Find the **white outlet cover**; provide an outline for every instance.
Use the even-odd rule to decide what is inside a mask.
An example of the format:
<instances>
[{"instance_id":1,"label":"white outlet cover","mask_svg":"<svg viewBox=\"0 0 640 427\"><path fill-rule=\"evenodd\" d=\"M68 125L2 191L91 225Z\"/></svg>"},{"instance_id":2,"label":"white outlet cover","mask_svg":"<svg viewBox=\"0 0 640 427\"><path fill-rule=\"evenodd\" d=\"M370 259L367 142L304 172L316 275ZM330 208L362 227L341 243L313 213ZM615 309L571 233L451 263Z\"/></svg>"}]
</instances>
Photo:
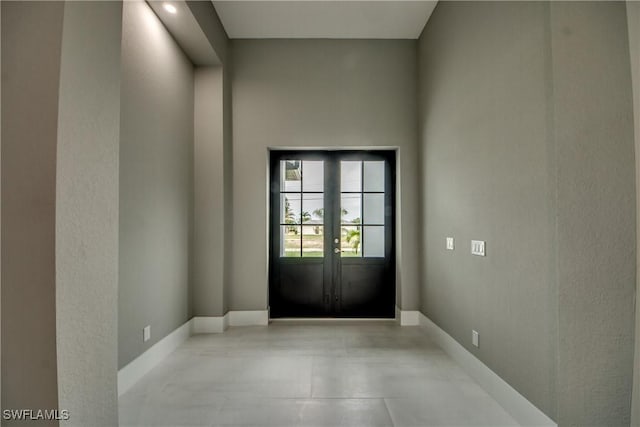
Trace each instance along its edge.
<instances>
[{"instance_id":1,"label":"white outlet cover","mask_svg":"<svg viewBox=\"0 0 640 427\"><path fill-rule=\"evenodd\" d=\"M475 347L479 347L479 335L477 331L473 330L472 331L472 343Z\"/></svg>"},{"instance_id":2,"label":"white outlet cover","mask_svg":"<svg viewBox=\"0 0 640 427\"><path fill-rule=\"evenodd\" d=\"M150 329L150 325L143 328L143 342L149 341L151 332Z\"/></svg>"},{"instance_id":3,"label":"white outlet cover","mask_svg":"<svg viewBox=\"0 0 640 427\"><path fill-rule=\"evenodd\" d=\"M471 242L471 254L474 255L481 256L485 256L485 241L473 240Z\"/></svg>"},{"instance_id":4,"label":"white outlet cover","mask_svg":"<svg viewBox=\"0 0 640 427\"><path fill-rule=\"evenodd\" d=\"M454 250L454 238L452 237L447 237L446 240L446 249L449 250Z\"/></svg>"}]
</instances>

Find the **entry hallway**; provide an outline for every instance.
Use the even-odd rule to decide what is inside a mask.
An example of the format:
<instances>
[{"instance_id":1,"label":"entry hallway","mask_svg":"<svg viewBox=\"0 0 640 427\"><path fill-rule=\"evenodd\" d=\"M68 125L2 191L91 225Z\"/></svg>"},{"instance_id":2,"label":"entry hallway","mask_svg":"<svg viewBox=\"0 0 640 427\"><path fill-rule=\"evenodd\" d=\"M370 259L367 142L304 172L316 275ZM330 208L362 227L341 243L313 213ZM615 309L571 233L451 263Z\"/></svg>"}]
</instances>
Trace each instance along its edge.
<instances>
[{"instance_id":1,"label":"entry hallway","mask_svg":"<svg viewBox=\"0 0 640 427\"><path fill-rule=\"evenodd\" d=\"M518 426L513 418L417 327L401 327L393 322L329 322L307 323L273 322L269 326L231 328L223 334L194 335L119 399L120 426L195 426L247 425L292 426L432 426L455 425Z\"/></svg>"}]
</instances>

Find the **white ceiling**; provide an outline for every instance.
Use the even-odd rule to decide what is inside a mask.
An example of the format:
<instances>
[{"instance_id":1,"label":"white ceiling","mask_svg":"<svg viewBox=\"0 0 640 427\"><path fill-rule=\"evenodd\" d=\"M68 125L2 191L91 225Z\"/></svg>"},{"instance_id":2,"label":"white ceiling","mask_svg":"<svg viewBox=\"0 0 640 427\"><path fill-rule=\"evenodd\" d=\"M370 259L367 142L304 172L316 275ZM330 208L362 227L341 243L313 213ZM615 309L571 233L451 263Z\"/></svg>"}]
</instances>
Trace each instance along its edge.
<instances>
[{"instance_id":1,"label":"white ceiling","mask_svg":"<svg viewBox=\"0 0 640 427\"><path fill-rule=\"evenodd\" d=\"M212 2L230 38L321 38L340 39L344 38L367 39L417 39L435 7L437 1L405 1L401 0L389 1L346 1L342 0L324 1L307 0L301 1L263 1L229 0Z\"/></svg>"}]
</instances>

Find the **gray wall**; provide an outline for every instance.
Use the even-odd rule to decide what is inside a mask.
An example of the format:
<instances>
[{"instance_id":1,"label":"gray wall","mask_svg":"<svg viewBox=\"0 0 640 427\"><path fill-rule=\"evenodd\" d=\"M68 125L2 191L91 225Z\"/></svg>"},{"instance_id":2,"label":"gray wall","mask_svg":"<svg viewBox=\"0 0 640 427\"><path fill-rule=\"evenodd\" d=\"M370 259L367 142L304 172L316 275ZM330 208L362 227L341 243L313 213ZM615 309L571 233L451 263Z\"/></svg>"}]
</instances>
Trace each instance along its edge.
<instances>
[{"instance_id":1,"label":"gray wall","mask_svg":"<svg viewBox=\"0 0 640 427\"><path fill-rule=\"evenodd\" d=\"M194 91L193 66L145 2L124 2L122 57L120 171L119 334L119 367L123 366L190 318L191 312L189 301L190 259L193 207L193 166ZM151 340L143 344L142 331L146 325L151 325Z\"/></svg>"},{"instance_id":2,"label":"gray wall","mask_svg":"<svg viewBox=\"0 0 640 427\"><path fill-rule=\"evenodd\" d=\"M199 220L208 227L204 221L206 217L211 215L215 222L223 215L223 233L209 235L209 245L201 247L194 252L195 257L215 263L222 266L222 277L218 277L220 270L209 269L209 273L217 277L207 282L195 282L194 297L196 304L194 315L200 316L225 314L229 310L231 287L231 274L233 237L231 232L233 223L232 172L233 166L231 76L233 63L227 35L211 2L195 1L186 2L221 63L222 75L215 79L221 78L222 89L216 82L215 99L210 98L212 111L201 115L204 120L213 120L219 127L221 118L222 144L220 146L219 135L210 144L221 158L211 160L219 170L200 173L196 170L195 188L204 188L212 184L210 178L222 179L222 189L217 188L215 195L196 191L196 204L205 195L203 202L211 208L219 209L222 205L222 211L203 211L204 216ZM220 181L215 181L214 186L220 185ZM200 178L205 179L203 183L198 182ZM196 119L196 128L200 126ZM198 212L195 219L198 221Z\"/></svg>"},{"instance_id":3,"label":"gray wall","mask_svg":"<svg viewBox=\"0 0 640 427\"><path fill-rule=\"evenodd\" d=\"M557 167L558 356L558 421L560 425L628 425L630 421L630 395L632 380L635 274L635 178L631 78L624 2L551 2L550 25L554 93L553 102Z\"/></svg>"},{"instance_id":4,"label":"gray wall","mask_svg":"<svg viewBox=\"0 0 640 427\"><path fill-rule=\"evenodd\" d=\"M547 3L496 2L445 2L437 6L420 39L419 50L420 87L420 125L424 235L422 309L426 315L548 415L555 415L555 323L554 251L554 152L549 140L550 120L547 109L549 94L548 36L545 26L548 9ZM487 258L470 255L471 239L486 240ZM480 348L471 346L471 329L479 331ZM455 251L445 251L446 236L455 238Z\"/></svg>"},{"instance_id":5,"label":"gray wall","mask_svg":"<svg viewBox=\"0 0 640 427\"><path fill-rule=\"evenodd\" d=\"M221 65L216 67L200 67L196 69L195 78L194 189L194 239L193 256L194 260L193 281L193 312L195 316L221 316L225 314L224 295L224 272L227 267L225 261L225 199L224 176L225 171L224 156L223 89L223 70Z\"/></svg>"},{"instance_id":6,"label":"gray wall","mask_svg":"<svg viewBox=\"0 0 640 427\"><path fill-rule=\"evenodd\" d=\"M122 4L118 2L67 2L65 6L60 83L56 191L56 288L58 384L60 407L69 411L71 418L60 424L79 426L112 426L118 423L117 398L117 346L118 236L118 162L120 107L120 79Z\"/></svg>"},{"instance_id":7,"label":"gray wall","mask_svg":"<svg viewBox=\"0 0 640 427\"><path fill-rule=\"evenodd\" d=\"M58 99L64 4L50 2L2 2L2 62L2 225L2 323L2 409L35 408L57 409L58 405L56 354L55 212L57 127L58 121Z\"/></svg>"},{"instance_id":8,"label":"gray wall","mask_svg":"<svg viewBox=\"0 0 640 427\"><path fill-rule=\"evenodd\" d=\"M635 273L635 198L630 83L624 3L502 3L446 3L439 3L420 40L420 111L424 237L422 311L560 425L629 425ZM470 239L487 240L487 258L474 257L468 252ZM455 236L458 244L455 252L444 251L444 237ZM480 349L469 345L472 328L480 332Z\"/></svg>"},{"instance_id":9,"label":"gray wall","mask_svg":"<svg viewBox=\"0 0 640 427\"><path fill-rule=\"evenodd\" d=\"M223 127L224 194L224 213L225 217L224 224L225 231L224 238L224 262L225 266L223 279L224 283L223 310L225 313L229 310L231 298L233 247L233 176L233 132L232 109L232 92L231 79L233 62L227 54L223 68Z\"/></svg>"},{"instance_id":10,"label":"gray wall","mask_svg":"<svg viewBox=\"0 0 640 427\"><path fill-rule=\"evenodd\" d=\"M2 268L1 255L0 257L0 361L2 360L1 343L1 324L2 316L1 305L1 286ZM1 182L0 185L0 243L2 240L1 226L2 216L2 199ZM2 407L2 382L0 379L0 410ZM2 33L2 26L1 24L2 20L1 15L2 7L0 7L0 36ZM1 130L0 133L0 156L1 158L2 142ZM1 103L0 101L0 130L1 128ZM2 177L1 170L1 160L0 163L0 182ZM2 52L0 41L0 65L1 63L1 50ZM0 82L0 100L1 98L1 89L2 85ZM1 251L1 242L0 244L0 253ZM0 373L1 371L1 365L0 367Z\"/></svg>"},{"instance_id":11,"label":"gray wall","mask_svg":"<svg viewBox=\"0 0 640 427\"><path fill-rule=\"evenodd\" d=\"M635 146L636 158L636 214L637 220L636 231L640 223L640 217L638 214L640 211L638 192L640 188L640 85L640 2L632 1L626 1L630 55L632 71L632 79L634 99ZM636 284L636 313L635 336L635 347L634 380L632 406L632 425L640 425L640 292ZM637 251L636 281L637 285L640 277L637 272L639 263L638 258L640 251ZM639 239L636 248L640 247L640 241Z\"/></svg>"},{"instance_id":12,"label":"gray wall","mask_svg":"<svg viewBox=\"0 0 640 427\"><path fill-rule=\"evenodd\" d=\"M403 291L397 305L404 309L417 309L419 305L417 280L418 242L416 231L418 227L416 191L417 177L416 134L416 41L326 40L232 40L233 69L233 261L230 310L264 310L268 303L268 247L267 232L268 148L285 147L399 147L399 214L400 218L398 271L403 272L397 287Z\"/></svg>"}]
</instances>

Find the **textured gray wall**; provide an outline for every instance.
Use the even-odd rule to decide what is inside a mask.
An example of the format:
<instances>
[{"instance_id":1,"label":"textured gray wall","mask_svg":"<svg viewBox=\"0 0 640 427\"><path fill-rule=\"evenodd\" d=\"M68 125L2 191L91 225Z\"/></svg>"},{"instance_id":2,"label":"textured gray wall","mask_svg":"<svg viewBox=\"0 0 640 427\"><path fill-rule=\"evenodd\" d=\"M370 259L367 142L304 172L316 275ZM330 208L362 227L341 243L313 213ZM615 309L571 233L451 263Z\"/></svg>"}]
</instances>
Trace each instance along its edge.
<instances>
[{"instance_id":1,"label":"textured gray wall","mask_svg":"<svg viewBox=\"0 0 640 427\"><path fill-rule=\"evenodd\" d=\"M225 231L224 254L225 266L223 279L224 285L223 311L225 313L229 310L232 280L231 281L232 271L233 237L232 231L233 227L233 134L232 109L232 90L231 79L233 63L228 54L225 58L223 66L223 111L224 163L224 211L225 219L224 223Z\"/></svg>"},{"instance_id":2,"label":"textured gray wall","mask_svg":"<svg viewBox=\"0 0 640 427\"><path fill-rule=\"evenodd\" d=\"M224 299L224 269L229 268L225 262L225 201L224 174L223 89L223 66L196 68L195 81L194 186L193 295L193 315L198 316L221 316L225 314Z\"/></svg>"},{"instance_id":3,"label":"textured gray wall","mask_svg":"<svg viewBox=\"0 0 640 427\"><path fill-rule=\"evenodd\" d=\"M193 66L145 2L124 2L122 58L120 172L119 332L119 367L124 366L156 342L188 320L191 314L189 300L190 263L189 254L193 209ZM151 340L143 344L142 331L146 325L151 325Z\"/></svg>"},{"instance_id":4,"label":"textured gray wall","mask_svg":"<svg viewBox=\"0 0 640 427\"><path fill-rule=\"evenodd\" d=\"M551 47L553 64L554 112L557 169L558 336L558 421L560 425L591 425L624 426L630 423L630 395L632 384L635 272L635 185L632 98L625 2L552 2L550 12Z\"/></svg>"},{"instance_id":5,"label":"textured gray wall","mask_svg":"<svg viewBox=\"0 0 640 427\"><path fill-rule=\"evenodd\" d=\"M209 232L205 240L208 244L196 245L194 257L201 260L207 275L210 279L206 282L196 276L194 286L194 315L223 315L229 310L232 243L233 237L231 233L233 217L232 202L232 149L231 92L231 72L232 62L229 46L229 40L212 3L200 1L187 1L188 6L222 64L221 75L216 77L215 89L212 88L214 98L207 98L196 92L196 101L202 107L208 102L214 114L207 117L207 112L203 110L202 120L216 121L215 140L207 144L220 158L210 158L211 163L216 165L217 171L208 170L203 161L201 169L196 166L195 188L196 186L195 201L197 211L198 205L206 207L200 216L196 211L196 219ZM207 192L206 187L214 185L216 193ZM196 133L201 125L196 118ZM204 263L215 264L215 268L204 265ZM214 223L206 223L209 216ZM202 73L213 73L212 69L206 71ZM213 178L221 181L209 181ZM204 78L200 81L206 84ZM195 160L198 162L198 152Z\"/></svg>"},{"instance_id":6,"label":"textured gray wall","mask_svg":"<svg viewBox=\"0 0 640 427\"><path fill-rule=\"evenodd\" d=\"M635 198L629 61L624 2L484 3L439 3L420 41L421 123L424 240L423 311L428 316L560 425L629 425L633 332L633 307L635 280ZM487 258L469 255L469 239L487 239ZM444 251L444 237L454 235L459 243L455 252ZM480 331L480 349L470 346L471 328Z\"/></svg>"},{"instance_id":7,"label":"textured gray wall","mask_svg":"<svg viewBox=\"0 0 640 427\"><path fill-rule=\"evenodd\" d=\"M2 268L1 255L0 258L0 335L1 333L1 322L2 318L1 303L1 296L2 290L1 286ZM0 185L0 243L2 240L1 226L2 222L2 199L1 182ZM2 382L0 379L0 409L2 409ZM2 18L2 7L0 7L0 36L2 33L2 24L1 26ZM0 157L1 157L2 143L2 133L0 130ZM1 350L2 346L0 337L0 362L2 359L2 354ZM2 51L0 41L0 65L2 56L1 51ZM1 116L1 101L0 104L0 128L1 130ZM0 101L2 96L1 93L2 84L0 82ZM2 176L1 171L1 160L0 163L0 177ZM0 253L1 251L1 242L0 244ZM0 367L0 373L1 371L1 365Z\"/></svg>"},{"instance_id":8,"label":"textured gray wall","mask_svg":"<svg viewBox=\"0 0 640 427\"><path fill-rule=\"evenodd\" d=\"M59 77L64 4L51 2L4 2L0 4L2 11L2 178L2 311L2 409L39 408L57 409L58 403L56 356L55 217L56 150L57 138Z\"/></svg>"},{"instance_id":9,"label":"textured gray wall","mask_svg":"<svg viewBox=\"0 0 640 427\"><path fill-rule=\"evenodd\" d=\"M67 2L65 6L60 83L56 193L56 290L58 377L59 405L71 413L70 419L59 424L77 426L112 426L118 423L117 396L117 346L118 236L118 162L120 107L120 79L122 4L118 2Z\"/></svg>"},{"instance_id":10,"label":"textured gray wall","mask_svg":"<svg viewBox=\"0 0 640 427\"><path fill-rule=\"evenodd\" d=\"M421 155L424 234L422 308L425 314L543 411L553 417L555 410L555 318L553 192L554 151L549 141L550 119L548 112L549 86L548 42L545 25L548 8L547 3L499 2L443 2L437 6L421 37L419 46ZM470 255L471 239L486 240L487 257L483 258ZM480 348L471 346L471 329L480 333ZM455 237L455 251L444 250L446 236Z\"/></svg>"},{"instance_id":11,"label":"textured gray wall","mask_svg":"<svg viewBox=\"0 0 640 427\"><path fill-rule=\"evenodd\" d=\"M637 219L636 231L640 223L640 217L638 214L640 211L640 197L638 197L638 192L640 188L640 70L640 2L634 1L626 1L630 55L632 71L632 79L634 99L635 146L636 160L636 215ZM640 425L640 292L638 292L638 279L640 279L640 275L638 275L638 258L640 252L636 252L636 308L635 343L634 384L632 398L632 414L631 425L637 426ZM638 244L636 248L640 247L640 239Z\"/></svg>"},{"instance_id":12,"label":"textured gray wall","mask_svg":"<svg viewBox=\"0 0 640 427\"><path fill-rule=\"evenodd\" d=\"M268 279L267 202L268 178L267 163L269 147L400 147L399 166L399 212L402 228L398 229L399 245L398 271L403 272L397 287L402 287L402 296L397 305L409 310L418 308L418 225L416 191L417 178L416 133L416 41L326 40L232 40L233 70L233 262L230 310L262 310L267 308Z\"/></svg>"}]
</instances>

